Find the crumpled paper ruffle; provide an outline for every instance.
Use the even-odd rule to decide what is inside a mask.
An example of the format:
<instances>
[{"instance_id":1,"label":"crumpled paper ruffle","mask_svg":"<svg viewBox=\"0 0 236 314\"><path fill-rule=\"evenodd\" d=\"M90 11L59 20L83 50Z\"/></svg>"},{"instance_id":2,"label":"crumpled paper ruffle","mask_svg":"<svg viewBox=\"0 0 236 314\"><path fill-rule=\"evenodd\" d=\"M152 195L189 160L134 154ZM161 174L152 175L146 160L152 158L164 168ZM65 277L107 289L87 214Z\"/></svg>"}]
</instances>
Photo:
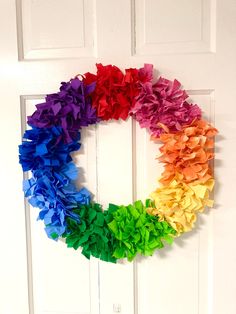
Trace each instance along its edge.
<instances>
[{"instance_id":1,"label":"crumpled paper ruffle","mask_svg":"<svg viewBox=\"0 0 236 314\"><path fill-rule=\"evenodd\" d=\"M126 258L131 262L137 254L148 256L152 255L156 249L160 249L164 246L163 239L171 245L175 231L166 221L159 221L154 216L147 214L146 207L150 207L150 201L148 200L145 207L141 201L137 201L130 205L126 206L121 206L109 204L108 213L109 221L108 226L116 240L114 244L114 249L113 256L118 259Z\"/></svg>"},{"instance_id":2,"label":"crumpled paper ruffle","mask_svg":"<svg viewBox=\"0 0 236 314\"><path fill-rule=\"evenodd\" d=\"M75 216L72 212L72 209L80 204L88 204L90 201L90 194L87 189L83 188L78 191L75 186L71 181L77 175L75 167L73 163L70 163L62 168L60 172L58 172L49 168L35 170L31 179L23 181L23 188L25 195L32 206L40 208L38 219L43 220L45 225L45 230L49 238L58 239L66 230L66 217L70 217L74 219L78 222L80 221L79 216Z\"/></svg>"},{"instance_id":3,"label":"crumpled paper ruffle","mask_svg":"<svg viewBox=\"0 0 236 314\"><path fill-rule=\"evenodd\" d=\"M144 65L144 68L140 69L140 70L132 68L125 70L125 74L117 67L112 65L108 65L104 66L101 64L96 64L97 68L97 74L85 73L85 81L88 85L96 81L96 87L94 92L92 95L92 102L93 108L96 108L97 113L98 117L104 120L116 119L115 120L121 119L126 120L129 114L130 109L133 105L135 98L139 93L140 85L141 82L149 82L152 78L152 65Z\"/></svg>"},{"instance_id":4,"label":"crumpled paper ruffle","mask_svg":"<svg viewBox=\"0 0 236 314\"><path fill-rule=\"evenodd\" d=\"M33 127L32 129L26 130L23 136L23 141L21 145L19 145L19 161L22 166L23 171L34 170L41 168L48 167L59 167L63 165L72 161L70 154L72 152L80 149L81 144L78 142L80 139L80 133L77 131L76 137L74 134L74 140L69 143L64 143L63 138L63 131L61 127L41 128Z\"/></svg>"},{"instance_id":5,"label":"crumpled paper ruffle","mask_svg":"<svg viewBox=\"0 0 236 314\"><path fill-rule=\"evenodd\" d=\"M214 179L210 179L204 183L195 184L193 183L187 184L178 181L174 179L169 184L169 185L158 188L153 192L151 194L151 198L154 200L155 206L148 209L148 212L153 215L157 215L160 222L161 221L167 221L178 233L190 231L194 226L194 224L197 218L197 213L203 211L205 206L213 207L213 201L209 199L209 194L212 190L214 185Z\"/></svg>"},{"instance_id":6,"label":"crumpled paper ruffle","mask_svg":"<svg viewBox=\"0 0 236 314\"><path fill-rule=\"evenodd\" d=\"M164 134L160 135L160 141L165 144L160 149L161 155L158 159L165 164L165 170L162 174L160 181L162 184L167 185L176 175L178 172L178 180L188 183L190 182L203 183L212 178L212 172L209 163L210 160L214 158L213 147L214 149L214 138L218 131L209 123L203 120L195 120L191 125L176 133Z\"/></svg>"},{"instance_id":7,"label":"crumpled paper ruffle","mask_svg":"<svg viewBox=\"0 0 236 314\"><path fill-rule=\"evenodd\" d=\"M152 137L158 138L163 133L176 132L180 130L185 126L191 124L192 120L201 118L201 109L196 105L191 104L186 100L188 97L187 93L181 89L181 85L177 80L171 81L160 77L156 83L147 82L143 83L139 94L136 98L135 104L130 112L139 123L142 128L147 128L150 132Z\"/></svg>"},{"instance_id":8,"label":"crumpled paper ruffle","mask_svg":"<svg viewBox=\"0 0 236 314\"><path fill-rule=\"evenodd\" d=\"M67 218L68 227L67 232L63 235L66 239L67 246L76 249L82 246L82 253L88 258L92 256L99 258L104 261L115 262L117 259L126 258L131 262L138 253L147 256L152 255L156 249L164 247L163 240L170 244L172 243L176 232L166 221L158 221L154 216L147 213L146 208L141 201L136 201L134 204L126 206L120 206L109 204L108 210L102 211L101 205L95 203L91 203L85 206L81 206L72 212L80 216L81 223L77 224L74 219ZM150 206L151 201L147 200L145 205Z\"/></svg>"},{"instance_id":9,"label":"crumpled paper ruffle","mask_svg":"<svg viewBox=\"0 0 236 314\"><path fill-rule=\"evenodd\" d=\"M87 85L77 77L67 82L62 82L61 84L60 91L56 93L47 95L44 103L38 104L36 106L37 110L32 115L28 117L28 125L40 128L48 128L58 126L62 128L64 141L68 144L77 138L78 130L91 124L95 124L99 120L96 114L96 110L91 106L91 94L95 88L95 83Z\"/></svg>"},{"instance_id":10,"label":"crumpled paper ruffle","mask_svg":"<svg viewBox=\"0 0 236 314\"><path fill-rule=\"evenodd\" d=\"M57 240L60 236L66 238L67 247L82 248L82 253L88 258L93 256L112 263L121 258L126 258L131 262L137 254L152 255L155 249L163 248L164 242L172 243L174 237L193 228L198 213L203 211L205 206L212 206L213 202L209 196L214 184L209 162L213 157L214 137L218 131L201 118L201 111L199 107L188 102L188 96L177 80L171 81L161 77L153 84L153 66L146 63L142 69L126 69L124 74L117 66L97 64L97 74L87 73L80 78L76 77L67 82L62 83L59 92L47 95L44 103L36 105L36 110L27 120L32 129L25 132L22 143L19 147L21 165L24 171L32 170L32 178L24 181L24 192L31 205L39 208L39 219L44 221L46 232L49 238ZM144 205L140 200L126 206L110 204L107 210L102 211L102 206L91 201L91 193L85 188L77 188L75 182L78 178L78 172L70 154L80 148L80 129L104 120L117 119L125 120L132 115L141 125L150 131L152 139L159 140L163 143L159 160L165 164L165 169L160 180L162 186L154 191Z\"/></svg>"},{"instance_id":11,"label":"crumpled paper ruffle","mask_svg":"<svg viewBox=\"0 0 236 314\"><path fill-rule=\"evenodd\" d=\"M115 239L108 227L106 219L107 219L106 215L107 211L103 212L101 205L95 203L91 203L87 205L83 205L78 208L73 210L73 214L78 215L80 218L81 223L79 224L73 219L69 217L67 219L67 232L62 236L66 239L67 247L73 247L76 251L80 246L82 249L82 253L86 258L90 259L91 255L104 261L116 263L116 259L113 255L114 247L114 243Z\"/></svg>"}]
</instances>

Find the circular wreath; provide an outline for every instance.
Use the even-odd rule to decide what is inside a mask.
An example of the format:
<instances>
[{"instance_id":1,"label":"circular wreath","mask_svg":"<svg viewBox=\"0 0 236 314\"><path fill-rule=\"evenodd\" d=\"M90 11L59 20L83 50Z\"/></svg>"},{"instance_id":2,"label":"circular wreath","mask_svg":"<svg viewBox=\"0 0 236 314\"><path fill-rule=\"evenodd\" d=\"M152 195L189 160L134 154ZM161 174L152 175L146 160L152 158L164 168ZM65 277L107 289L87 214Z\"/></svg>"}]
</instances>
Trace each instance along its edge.
<instances>
[{"instance_id":1,"label":"circular wreath","mask_svg":"<svg viewBox=\"0 0 236 314\"><path fill-rule=\"evenodd\" d=\"M214 156L214 140L217 130L201 117L201 111L197 104L192 104L187 100L188 96L177 80L171 81L162 77L154 81L152 65L146 63L142 69L127 68L124 74L117 66L97 64L97 74L87 73L79 75L67 82L62 82L59 92L47 95L44 103L36 104L36 110L28 119L28 124L31 128L25 131L22 143L19 147L19 159L24 171L32 171L32 177L23 183L23 190L31 205L39 208L39 219L44 221L46 233L52 239L64 238L67 246L75 249L82 248L82 253L89 259L91 255L104 261L115 262L119 259L126 258L131 262L138 253L147 256L152 255L155 250L164 247L163 242L172 243L175 237L192 229L198 213L203 211L205 206L213 206L213 201L209 199L209 193L213 189L214 181L209 163ZM138 121L141 127L149 130L152 141L159 141L163 144L160 149L161 154L158 159L164 164L164 170L159 181L161 186L154 190L145 202L138 200L128 205L120 205L110 204L105 211L100 204L93 201L90 192L84 187L78 190L74 184L78 177L77 169L70 154L80 149L81 145L80 130L89 125L114 119L126 119L130 116Z\"/></svg>"}]
</instances>

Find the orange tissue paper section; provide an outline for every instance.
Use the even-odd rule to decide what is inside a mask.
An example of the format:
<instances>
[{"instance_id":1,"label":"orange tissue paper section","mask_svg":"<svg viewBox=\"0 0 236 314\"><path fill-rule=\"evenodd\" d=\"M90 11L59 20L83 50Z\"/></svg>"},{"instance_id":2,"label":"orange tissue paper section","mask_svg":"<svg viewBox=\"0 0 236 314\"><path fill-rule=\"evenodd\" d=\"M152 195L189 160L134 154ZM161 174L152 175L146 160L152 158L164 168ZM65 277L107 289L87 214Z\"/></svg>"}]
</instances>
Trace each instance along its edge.
<instances>
[{"instance_id":1,"label":"orange tissue paper section","mask_svg":"<svg viewBox=\"0 0 236 314\"><path fill-rule=\"evenodd\" d=\"M210 124L203 120L194 120L191 125L184 128L180 131L174 134L161 134L159 139L151 138L160 141L164 144L160 147L161 156L157 159L164 164L164 171L159 181L162 185L151 193L151 197L154 201L155 206L148 209L149 213L158 216L160 221L166 220L178 233L190 231L193 227L196 220L196 214L203 211L205 206L213 207L213 202L210 198L210 193L214 186L214 181L211 168L209 162L214 156L214 138L218 131Z\"/></svg>"}]
</instances>

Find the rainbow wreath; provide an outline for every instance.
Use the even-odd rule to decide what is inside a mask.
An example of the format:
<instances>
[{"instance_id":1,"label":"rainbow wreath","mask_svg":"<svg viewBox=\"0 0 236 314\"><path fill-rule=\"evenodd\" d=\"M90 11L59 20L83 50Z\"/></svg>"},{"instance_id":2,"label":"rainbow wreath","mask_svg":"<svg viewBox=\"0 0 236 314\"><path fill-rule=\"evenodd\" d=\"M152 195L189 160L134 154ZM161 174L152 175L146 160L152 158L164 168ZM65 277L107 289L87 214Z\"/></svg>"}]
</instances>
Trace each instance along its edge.
<instances>
[{"instance_id":1,"label":"rainbow wreath","mask_svg":"<svg viewBox=\"0 0 236 314\"><path fill-rule=\"evenodd\" d=\"M32 177L23 183L23 190L31 205L39 208L39 219L44 221L46 233L52 239L64 238L67 246L75 249L82 248L82 253L89 259L91 255L104 261L115 262L119 259L126 258L131 262L138 253L147 256L152 255L155 250L164 247L163 242L172 243L175 237L192 229L198 213L203 211L205 206L212 206L214 202L208 198L215 184L209 162L214 156L214 140L217 130L201 117L201 111L198 106L187 101L188 96L177 80L173 81L160 77L153 84L153 66L146 63L142 69L126 69L124 74L117 66L97 64L97 74L86 73L61 84L59 92L47 95L43 103L36 105L36 110L28 119L28 124L31 128L25 131L22 143L19 147L19 159L24 171L32 171ZM130 116L137 120L142 128L146 128L150 132L152 140L162 142L160 161L164 163L164 170L159 181L161 185L156 189L144 203L139 200L129 205L118 205L110 204L104 211L101 205L92 201L90 192L85 188L77 189L75 185L78 176L76 167L72 160L71 153L80 149L80 129L104 120L121 119L125 120Z\"/></svg>"}]
</instances>

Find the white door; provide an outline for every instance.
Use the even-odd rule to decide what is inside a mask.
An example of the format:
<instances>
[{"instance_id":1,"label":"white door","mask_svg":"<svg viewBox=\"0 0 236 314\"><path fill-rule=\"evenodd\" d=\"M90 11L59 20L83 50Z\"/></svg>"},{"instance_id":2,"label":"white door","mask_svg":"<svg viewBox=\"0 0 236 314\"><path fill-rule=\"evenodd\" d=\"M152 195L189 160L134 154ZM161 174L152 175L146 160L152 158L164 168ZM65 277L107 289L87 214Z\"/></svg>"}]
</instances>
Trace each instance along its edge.
<instances>
[{"instance_id":1,"label":"white door","mask_svg":"<svg viewBox=\"0 0 236 314\"><path fill-rule=\"evenodd\" d=\"M0 40L1 148L1 203L0 314L104 314L119 313L128 314L236 314L236 255L235 244L236 196L235 189L236 167L236 109L235 105L236 93L235 85L236 63L236 2L232 0L69 0L0 0ZM137 262L112 265L93 259L89 262L78 252L67 249L63 243L48 240L40 223L36 221L37 211L26 204L21 190L22 174L18 161L18 145L21 141L21 133L25 126L26 116L34 110L34 104L41 101L45 94L57 91L60 83L79 73L95 72L95 62L112 63L122 68L131 67L141 67L144 63L152 63L159 74L170 79L176 78L181 81L193 100L203 108L205 116L216 125L220 132L216 144L215 176L217 181L215 192L215 207L199 217L199 223L194 231L176 240L175 244L150 258L139 258ZM149 141L149 135L131 120L124 122L105 124L84 132L84 149L79 161L84 170L85 183L96 196L97 200L105 205L109 202L128 204L133 198L144 199L152 189L156 179L154 172L158 147ZM161 174L161 165L156 172Z\"/></svg>"}]
</instances>

